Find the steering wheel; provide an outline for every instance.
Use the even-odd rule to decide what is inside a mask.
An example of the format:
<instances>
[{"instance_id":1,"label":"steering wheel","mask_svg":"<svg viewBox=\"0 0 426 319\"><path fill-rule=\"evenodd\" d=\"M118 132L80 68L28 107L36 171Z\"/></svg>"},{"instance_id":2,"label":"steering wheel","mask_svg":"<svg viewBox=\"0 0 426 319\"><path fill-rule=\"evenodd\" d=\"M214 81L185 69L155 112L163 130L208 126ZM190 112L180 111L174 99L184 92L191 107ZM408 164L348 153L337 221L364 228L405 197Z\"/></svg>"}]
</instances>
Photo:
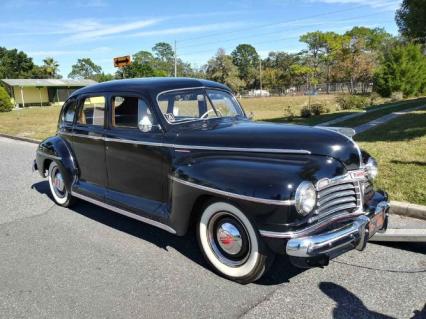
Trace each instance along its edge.
<instances>
[{"instance_id":1,"label":"steering wheel","mask_svg":"<svg viewBox=\"0 0 426 319\"><path fill-rule=\"evenodd\" d=\"M216 110L212 109L210 109L201 116L200 119L203 119L207 117L209 113L217 111L216 112L222 117L223 117L222 113L217 109Z\"/></svg>"}]
</instances>

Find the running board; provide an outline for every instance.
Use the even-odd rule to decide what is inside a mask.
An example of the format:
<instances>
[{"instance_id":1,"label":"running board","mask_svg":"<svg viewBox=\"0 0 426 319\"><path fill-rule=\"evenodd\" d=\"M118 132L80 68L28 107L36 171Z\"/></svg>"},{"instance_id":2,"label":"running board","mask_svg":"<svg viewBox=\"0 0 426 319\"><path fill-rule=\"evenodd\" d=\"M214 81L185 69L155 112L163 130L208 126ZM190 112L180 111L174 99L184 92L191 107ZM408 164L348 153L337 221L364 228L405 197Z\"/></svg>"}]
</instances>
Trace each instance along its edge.
<instances>
[{"instance_id":1,"label":"running board","mask_svg":"<svg viewBox=\"0 0 426 319\"><path fill-rule=\"evenodd\" d=\"M369 241L378 242L426 242L426 229L388 229L383 233L377 233L369 239Z\"/></svg>"},{"instance_id":2,"label":"running board","mask_svg":"<svg viewBox=\"0 0 426 319\"><path fill-rule=\"evenodd\" d=\"M157 221L150 219L122 209L105 203L92 198L73 191L71 195L75 197L86 201L96 205L110 210L120 214L143 222L159 228L169 232L173 234L177 234L175 230L169 226L161 223Z\"/></svg>"}]
</instances>

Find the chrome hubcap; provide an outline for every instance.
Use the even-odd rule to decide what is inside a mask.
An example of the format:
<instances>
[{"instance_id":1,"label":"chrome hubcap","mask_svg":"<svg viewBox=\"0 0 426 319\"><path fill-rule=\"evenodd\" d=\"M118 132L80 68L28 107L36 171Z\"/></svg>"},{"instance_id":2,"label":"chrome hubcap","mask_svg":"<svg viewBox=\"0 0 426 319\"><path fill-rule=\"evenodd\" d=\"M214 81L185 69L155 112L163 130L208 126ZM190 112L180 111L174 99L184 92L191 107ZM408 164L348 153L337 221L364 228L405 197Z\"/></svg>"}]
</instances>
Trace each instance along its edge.
<instances>
[{"instance_id":1,"label":"chrome hubcap","mask_svg":"<svg viewBox=\"0 0 426 319\"><path fill-rule=\"evenodd\" d=\"M216 236L220 247L227 253L231 255L236 255L241 251L242 247L242 240L241 235L237 228L233 224L229 223L224 223L219 227L218 227Z\"/></svg>"},{"instance_id":2,"label":"chrome hubcap","mask_svg":"<svg viewBox=\"0 0 426 319\"><path fill-rule=\"evenodd\" d=\"M227 212L218 212L209 220L207 228L207 236L210 246L217 257L221 262L228 266L235 267L239 266L245 263L250 254L250 241L244 226L240 221L231 214Z\"/></svg>"},{"instance_id":3,"label":"chrome hubcap","mask_svg":"<svg viewBox=\"0 0 426 319\"><path fill-rule=\"evenodd\" d=\"M60 172L57 172L55 175L54 180L54 184L57 189L61 192L65 191L64 190L64 182L62 176Z\"/></svg>"}]
</instances>

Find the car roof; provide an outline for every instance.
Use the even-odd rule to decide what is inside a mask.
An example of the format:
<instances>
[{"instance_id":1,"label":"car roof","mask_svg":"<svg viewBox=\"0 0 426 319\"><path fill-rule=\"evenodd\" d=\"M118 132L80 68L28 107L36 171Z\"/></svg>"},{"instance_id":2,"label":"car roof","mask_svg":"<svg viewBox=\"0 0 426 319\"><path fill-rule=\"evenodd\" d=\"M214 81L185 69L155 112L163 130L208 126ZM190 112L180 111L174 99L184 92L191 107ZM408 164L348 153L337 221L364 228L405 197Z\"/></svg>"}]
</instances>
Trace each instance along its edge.
<instances>
[{"instance_id":1,"label":"car roof","mask_svg":"<svg viewBox=\"0 0 426 319\"><path fill-rule=\"evenodd\" d=\"M162 77L158 77L156 78L141 78L133 79L115 80L92 85L80 89L73 92L70 96L75 96L83 94L102 92L111 92L115 91L130 92L139 92L142 90L146 90L155 95L163 91L177 89L202 87L222 89L230 91L228 87L222 84L212 81L202 79L186 78Z\"/></svg>"}]
</instances>

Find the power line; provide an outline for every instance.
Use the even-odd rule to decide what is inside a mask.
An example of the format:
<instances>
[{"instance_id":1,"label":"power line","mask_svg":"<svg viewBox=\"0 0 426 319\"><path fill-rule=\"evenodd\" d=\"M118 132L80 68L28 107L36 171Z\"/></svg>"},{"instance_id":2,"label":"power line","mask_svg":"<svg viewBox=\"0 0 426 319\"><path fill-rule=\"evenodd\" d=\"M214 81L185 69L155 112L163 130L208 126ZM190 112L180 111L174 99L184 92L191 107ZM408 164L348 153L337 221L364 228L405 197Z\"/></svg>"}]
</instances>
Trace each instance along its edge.
<instances>
[{"instance_id":1,"label":"power line","mask_svg":"<svg viewBox=\"0 0 426 319\"><path fill-rule=\"evenodd\" d=\"M304 17L305 18L301 18L285 21L287 22L278 22L265 24L256 26L256 29L273 26L285 23L295 22L302 21L308 19L325 16L343 12L352 11L359 8L364 7L364 5L361 5L350 8L332 11L324 13L321 13ZM216 32L196 37L188 38L178 41L181 42L186 42L203 38L210 37L217 35L229 34L236 33L248 30L246 29L242 30L239 30L223 32Z\"/></svg>"},{"instance_id":2,"label":"power line","mask_svg":"<svg viewBox=\"0 0 426 319\"><path fill-rule=\"evenodd\" d=\"M252 35L245 36L244 39L251 38L255 38L260 36L277 34L283 32L283 30L278 30L280 31L270 31L258 33L256 33ZM204 42L178 47L181 49L186 49L188 48L206 45L207 45L213 42L210 41L204 41ZM374 13L374 14L359 16L350 17L350 19L354 19L368 17L379 15L381 15L381 13ZM233 40L238 40L242 37L232 37L234 38L230 38L223 40L220 41L221 43L226 42L235 41ZM305 28L305 26L301 25L303 26L293 27L290 29L295 30ZM279 24L285 24L283 22ZM181 42L183 41L178 41Z\"/></svg>"},{"instance_id":3,"label":"power line","mask_svg":"<svg viewBox=\"0 0 426 319\"><path fill-rule=\"evenodd\" d=\"M255 46L262 44L270 43L273 41L285 40L290 39L298 38L300 36L298 35L293 35L291 36L287 36L279 37L273 40L270 39L263 41L252 42L251 44ZM187 52L183 52L180 54L181 56L188 55L192 55L204 53L212 52L212 49L203 49L203 50ZM234 41L236 39L230 39L219 42L221 43ZM248 36L252 38L258 36Z\"/></svg>"}]
</instances>

